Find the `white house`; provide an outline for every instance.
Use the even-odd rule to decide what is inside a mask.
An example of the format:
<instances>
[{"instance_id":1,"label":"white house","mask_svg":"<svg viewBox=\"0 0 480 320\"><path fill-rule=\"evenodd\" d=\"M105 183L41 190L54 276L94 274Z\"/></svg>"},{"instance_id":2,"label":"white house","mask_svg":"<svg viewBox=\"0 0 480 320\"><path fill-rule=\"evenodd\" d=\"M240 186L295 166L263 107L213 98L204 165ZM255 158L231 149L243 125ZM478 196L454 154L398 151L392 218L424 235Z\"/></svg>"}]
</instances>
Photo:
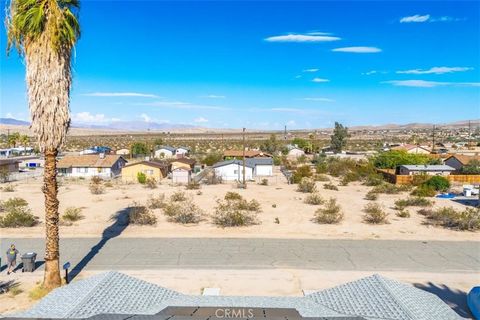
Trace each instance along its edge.
<instances>
[{"instance_id":1,"label":"white house","mask_svg":"<svg viewBox=\"0 0 480 320\"><path fill-rule=\"evenodd\" d=\"M254 177L261 176L272 176L273 174L273 159L271 158L247 158L245 163L254 168L254 172L253 173Z\"/></svg>"},{"instance_id":2,"label":"white house","mask_svg":"<svg viewBox=\"0 0 480 320\"><path fill-rule=\"evenodd\" d=\"M172 170L172 182L176 184L186 184L190 183L191 179L191 175L192 169L188 166L179 166Z\"/></svg>"},{"instance_id":3,"label":"white house","mask_svg":"<svg viewBox=\"0 0 480 320\"><path fill-rule=\"evenodd\" d=\"M130 154L130 150L125 148L120 149L116 150L116 152L114 152L118 155L128 155Z\"/></svg>"},{"instance_id":4,"label":"white house","mask_svg":"<svg viewBox=\"0 0 480 320\"><path fill-rule=\"evenodd\" d=\"M67 156L59 160L57 166L59 174L63 176L72 177L80 177L87 178L95 176L98 176L102 178L111 178L120 175L122 169L127 162L121 155L107 155L102 153L100 154L74 156Z\"/></svg>"},{"instance_id":5,"label":"white house","mask_svg":"<svg viewBox=\"0 0 480 320\"><path fill-rule=\"evenodd\" d=\"M301 149L294 145L287 145L288 152L287 155L290 159L291 158L295 159L302 156L306 154L305 153L303 149Z\"/></svg>"},{"instance_id":6,"label":"white house","mask_svg":"<svg viewBox=\"0 0 480 320\"><path fill-rule=\"evenodd\" d=\"M156 149L154 154L155 158L170 158L174 156L176 151L176 149L172 147L168 146L161 146Z\"/></svg>"},{"instance_id":7,"label":"white house","mask_svg":"<svg viewBox=\"0 0 480 320\"><path fill-rule=\"evenodd\" d=\"M235 160L229 160L218 162L211 167L214 169L216 176L221 177L225 181L243 181L243 164L242 160L238 160L234 159ZM245 180L253 180L254 174L254 167L246 162L245 169Z\"/></svg>"},{"instance_id":8,"label":"white house","mask_svg":"<svg viewBox=\"0 0 480 320\"><path fill-rule=\"evenodd\" d=\"M397 167L396 174L401 175L416 175L420 174L435 175L447 176L456 169L447 165L402 165Z\"/></svg>"},{"instance_id":9,"label":"white house","mask_svg":"<svg viewBox=\"0 0 480 320\"><path fill-rule=\"evenodd\" d=\"M177 149L176 147L175 154L178 156L183 156L189 153L190 151L190 149L186 147L178 147Z\"/></svg>"}]
</instances>

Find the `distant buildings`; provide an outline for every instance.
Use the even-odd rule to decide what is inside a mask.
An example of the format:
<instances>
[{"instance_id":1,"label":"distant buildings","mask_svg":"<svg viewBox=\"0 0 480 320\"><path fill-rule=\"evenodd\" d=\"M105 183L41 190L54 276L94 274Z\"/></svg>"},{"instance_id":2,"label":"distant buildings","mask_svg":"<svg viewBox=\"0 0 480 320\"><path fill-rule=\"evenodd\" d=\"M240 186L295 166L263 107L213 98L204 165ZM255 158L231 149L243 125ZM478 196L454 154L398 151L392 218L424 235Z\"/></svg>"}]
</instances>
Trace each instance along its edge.
<instances>
[{"instance_id":1,"label":"distant buildings","mask_svg":"<svg viewBox=\"0 0 480 320\"><path fill-rule=\"evenodd\" d=\"M108 154L112 153L112 149L108 147L104 146L96 146L80 151L80 155L99 154L101 153Z\"/></svg>"},{"instance_id":2,"label":"distant buildings","mask_svg":"<svg viewBox=\"0 0 480 320\"><path fill-rule=\"evenodd\" d=\"M114 152L118 155L128 155L130 154L130 150L125 148L120 149L116 150L116 152Z\"/></svg>"},{"instance_id":3,"label":"distant buildings","mask_svg":"<svg viewBox=\"0 0 480 320\"><path fill-rule=\"evenodd\" d=\"M417 145L405 144L403 145L397 146L392 148L391 150L406 151L407 153L416 154L430 154L431 152L431 150L426 147Z\"/></svg>"},{"instance_id":4,"label":"distant buildings","mask_svg":"<svg viewBox=\"0 0 480 320\"><path fill-rule=\"evenodd\" d=\"M93 154L74 156L66 156L58 161L57 167L60 175L68 177L81 177L86 178L96 176L104 178L112 178L120 175L122 169L127 162L122 156L101 153L99 154Z\"/></svg>"}]
</instances>

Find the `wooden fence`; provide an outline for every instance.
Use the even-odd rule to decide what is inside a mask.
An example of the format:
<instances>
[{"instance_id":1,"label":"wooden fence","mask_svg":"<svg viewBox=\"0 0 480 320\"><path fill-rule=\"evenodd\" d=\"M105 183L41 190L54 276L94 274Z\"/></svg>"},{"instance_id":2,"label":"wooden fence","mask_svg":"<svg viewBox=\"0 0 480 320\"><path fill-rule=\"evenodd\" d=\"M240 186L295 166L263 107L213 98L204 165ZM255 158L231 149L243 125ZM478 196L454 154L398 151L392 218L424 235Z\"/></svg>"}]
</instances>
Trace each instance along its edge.
<instances>
[{"instance_id":1,"label":"wooden fence","mask_svg":"<svg viewBox=\"0 0 480 320\"><path fill-rule=\"evenodd\" d=\"M384 178L387 181L394 184L401 185L411 184L414 178L414 175L396 175L394 169L377 169L377 172L381 174ZM472 184L480 184L480 175L466 175L450 174L452 175L445 176L451 183Z\"/></svg>"}]
</instances>

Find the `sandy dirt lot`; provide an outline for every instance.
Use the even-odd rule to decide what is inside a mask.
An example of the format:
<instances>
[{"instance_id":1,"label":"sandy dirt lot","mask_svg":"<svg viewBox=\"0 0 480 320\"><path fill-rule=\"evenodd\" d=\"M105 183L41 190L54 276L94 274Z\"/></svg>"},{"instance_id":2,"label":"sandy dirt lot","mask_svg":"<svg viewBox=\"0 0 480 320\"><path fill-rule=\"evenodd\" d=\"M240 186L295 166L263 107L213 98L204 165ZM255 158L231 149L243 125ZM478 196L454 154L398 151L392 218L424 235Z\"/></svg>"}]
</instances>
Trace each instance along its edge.
<instances>
[{"instance_id":1,"label":"sandy dirt lot","mask_svg":"<svg viewBox=\"0 0 480 320\"><path fill-rule=\"evenodd\" d=\"M283 177L278 173L270 179L268 187L251 182L246 190L235 189L234 184L202 185L201 194L197 194L197 190L185 190L185 187L169 185L169 180L165 180L155 189L148 189L138 184L123 184L116 181L112 187L107 187L105 193L100 195L92 195L88 188L88 181L79 181L63 182L59 190L60 212L71 206L83 208L82 214L86 217L70 226L61 226L61 237L98 237L112 223L111 216L117 212L126 208L134 202L146 203L149 196L163 193L168 197L176 191L185 191L206 214L205 220L196 225L182 225L168 222L160 209L153 210L158 218L157 226L130 226L123 231L121 237L234 237L287 238L343 239L391 239L414 240L463 240L480 241L480 232L463 232L425 225L423 217L415 212L420 208L409 207L411 218L398 218L393 208L395 200L407 197L408 193L393 195L380 194L377 202L381 204L389 214L389 224L381 225L371 225L364 223L362 209L369 201L364 199L365 195L371 188L354 182L346 186L339 186L339 191L327 190L323 188L324 182L317 182L318 189L324 200L334 196L341 206L345 217L339 225L318 225L311 220L318 206L307 205L303 201L307 194L296 192L296 185L288 185ZM256 199L261 203L262 211L259 215L260 225L238 228L220 228L212 224L208 215L213 214L217 199L223 198L227 191L236 191L243 195L247 200ZM1 200L19 196L27 200L33 213L43 219L43 195L41 191L41 180L32 180L14 183L15 192L1 192ZM0 229L0 237L42 237L45 230L42 223L35 227L16 229ZM463 205L447 199L434 199L435 207L450 206L463 210ZM277 217L281 223L274 223ZM334 184L339 184L333 179Z\"/></svg>"}]
</instances>

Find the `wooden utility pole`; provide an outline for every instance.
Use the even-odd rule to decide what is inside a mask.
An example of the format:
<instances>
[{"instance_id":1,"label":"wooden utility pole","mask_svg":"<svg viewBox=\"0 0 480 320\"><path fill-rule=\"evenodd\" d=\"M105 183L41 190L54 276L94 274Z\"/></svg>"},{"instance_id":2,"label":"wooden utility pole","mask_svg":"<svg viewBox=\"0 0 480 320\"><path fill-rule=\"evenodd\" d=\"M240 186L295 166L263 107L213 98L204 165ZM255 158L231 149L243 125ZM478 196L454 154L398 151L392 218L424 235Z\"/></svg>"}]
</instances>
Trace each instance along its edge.
<instances>
[{"instance_id":1,"label":"wooden utility pole","mask_svg":"<svg viewBox=\"0 0 480 320\"><path fill-rule=\"evenodd\" d=\"M245 128L243 128L243 161L243 188L246 188L246 183L245 172L246 174L245 161L246 152L245 147L246 149L245 142Z\"/></svg>"},{"instance_id":2,"label":"wooden utility pole","mask_svg":"<svg viewBox=\"0 0 480 320\"><path fill-rule=\"evenodd\" d=\"M435 125L433 125L432 140L432 152L436 151L435 150L435 129L436 129Z\"/></svg>"}]
</instances>

